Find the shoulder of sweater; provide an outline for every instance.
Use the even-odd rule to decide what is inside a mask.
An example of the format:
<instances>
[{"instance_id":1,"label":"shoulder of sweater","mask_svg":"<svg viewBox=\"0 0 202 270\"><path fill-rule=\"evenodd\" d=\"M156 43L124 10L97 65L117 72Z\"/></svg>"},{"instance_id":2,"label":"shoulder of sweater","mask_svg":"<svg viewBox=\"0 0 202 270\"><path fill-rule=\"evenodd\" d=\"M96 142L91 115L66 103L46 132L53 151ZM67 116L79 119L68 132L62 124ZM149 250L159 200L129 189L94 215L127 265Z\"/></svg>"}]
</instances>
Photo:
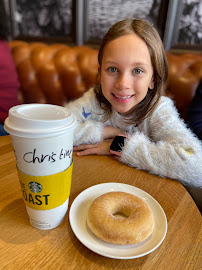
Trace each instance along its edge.
<instances>
[{"instance_id":1,"label":"shoulder of sweater","mask_svg":"<svg viewBox=\"0 0 202 270\"><path fill-rule=\"evenodd\" d=\"M92 88L91 88L83 94L85 95L83 96L91 96L95 97L95 94L93 86Z\"/></svg>"},{"instance_id":2,"label":"shoulder of sweater","mask_svg":"<svg viewBox=\"0 0 202 270\"><path fill-rule=\"evenodd\" d=\"M152 113L153 114L149 115L147 119L150 121L153 119L160 118L162 119L165 118L173 116L178 118L179 116L179 114L176 108L172 99L168 97L164 96L162 96L159 101L156 108L155 109Z\"/></svg>"},{"instance_id":3,"label":"shoulder of sweater","mask_svg":"<svg viewBox=\"0 0 202 270\"><path fill-rule=\"evenodd\" d=\"M84 93L81 97L74 100L72 100L65 104L65 106L69 106L73 105L74 106L78 104L79 105L81 103L87 103L91 104L95 102L97 102L94 90L95 89L91 88L88 91L84 92Z\"/></svg>"},{"instance_id":4,"label":"shoulder of sweater","mask_svg":"<svg viewBox=\"0 0 202 270\"><path fill-rule=\"evenodd\" d=\"M174 103L172 99L166 96L161 96L159 102L159 104L172 104L173 106Z\"/></svg>"},{"instance_id":5,"label":"shoulder of sweater","mask_svg":"<svg viewBox=\"0 0 202 270\"><path fill-rule=\"evenodd\" d=\"M77 100L83 99L90 100L95 100L96 98L94 90L94 88L90 88L88 91L84 92L84 94L78 99Z\"/></svg>"},{"instance_id":6,"label":"shoulder of sweater","mask_svg":"<svg viewBox=\"0 0 202 270\"><path fill-rule=\"evenodd\" d=\"M162 110L166 109L170 109L175 111L176 109L176 107L173 100L171 98L164 96L162 96L159 101L155 110L156 111L158 111L162 109Z\"/></svg>"},{"instance_id":7,"label":"shoulder of sweater","mask_svg":"<svg viewBox=\"0 0 202 270\"><path fill-rule=\"evenodd\" d=\"M92 116L99 115L101 115L105 113L104 109L102 108L101 107L98 100L97 101L96 95L93 88L92 88L83 94L83 96L73 101L68 102L70 103L65 104L65 107L71 110L76 114L77 114L82 111L82 112L87 113L92 113Z\"/></svg>"}]
</instances>

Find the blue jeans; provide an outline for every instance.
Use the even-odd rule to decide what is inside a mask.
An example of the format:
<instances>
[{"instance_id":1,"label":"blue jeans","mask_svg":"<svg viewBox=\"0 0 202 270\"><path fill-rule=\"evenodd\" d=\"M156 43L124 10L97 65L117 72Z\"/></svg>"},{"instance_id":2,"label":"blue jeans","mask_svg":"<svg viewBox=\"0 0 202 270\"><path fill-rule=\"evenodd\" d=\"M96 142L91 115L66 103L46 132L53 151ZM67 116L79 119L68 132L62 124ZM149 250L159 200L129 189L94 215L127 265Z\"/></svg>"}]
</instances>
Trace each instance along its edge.
<instances>
[{"instance_id":1,"label":"blue jeans","mask_svg":"<svg viewBox=\"0 0 202 270\"><path fill-rule=\"evenodd\" d=\"M9 135L4 129L3 124L0 123L0 136Z\"/></svg>"}]
</instances>

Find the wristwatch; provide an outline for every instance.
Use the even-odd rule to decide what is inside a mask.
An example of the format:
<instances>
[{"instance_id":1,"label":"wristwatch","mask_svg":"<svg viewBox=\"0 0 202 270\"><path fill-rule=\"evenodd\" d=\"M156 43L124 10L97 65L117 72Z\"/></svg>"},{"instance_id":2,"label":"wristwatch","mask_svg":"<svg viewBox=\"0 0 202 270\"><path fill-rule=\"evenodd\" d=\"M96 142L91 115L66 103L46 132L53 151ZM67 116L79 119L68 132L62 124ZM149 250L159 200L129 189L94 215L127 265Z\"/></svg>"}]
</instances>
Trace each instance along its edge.
<instances>
[{"instance_id":1,"label":"wristwatch","mask_svg":"<svg viewBox=\"0 0 202 270\"><path fill-rule=\"evenodd\" d=\"M115 137L112 142L110 146L110 152L118 156L120 156L122 149L124 146L125 141L127 137L126 135L119 135Z\"/></svg>"}]
</instances>

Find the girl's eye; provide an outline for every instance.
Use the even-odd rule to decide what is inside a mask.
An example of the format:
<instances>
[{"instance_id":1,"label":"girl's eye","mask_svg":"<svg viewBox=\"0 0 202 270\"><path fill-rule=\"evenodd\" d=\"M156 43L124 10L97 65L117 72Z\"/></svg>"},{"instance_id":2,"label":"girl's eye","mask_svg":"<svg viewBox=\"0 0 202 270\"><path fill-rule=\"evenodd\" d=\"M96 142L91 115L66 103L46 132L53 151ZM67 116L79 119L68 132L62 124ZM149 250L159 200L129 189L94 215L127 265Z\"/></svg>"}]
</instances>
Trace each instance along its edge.
<instances>
[{"instance_id":1,"label":"girl's eye","mask_svg":"<svg viewBox=\"0 0 202 270\"><path fill-rule=\"evenodd\" d=\"M113 67L109 67L108 70L111 72L117 72L118 71L117 68Z\"/></svg>"},{"instance_id":2,"label":"girl's eye","mask_svg":"<svg viewBox=\"0 0 202 270\"><path fill-rule=\"evenodd\" d=\"M143 71L141 69L137 68L138 69L134 69L133 72L133 73L137 74L141 74Z\"/></svg>"}]
</instances>

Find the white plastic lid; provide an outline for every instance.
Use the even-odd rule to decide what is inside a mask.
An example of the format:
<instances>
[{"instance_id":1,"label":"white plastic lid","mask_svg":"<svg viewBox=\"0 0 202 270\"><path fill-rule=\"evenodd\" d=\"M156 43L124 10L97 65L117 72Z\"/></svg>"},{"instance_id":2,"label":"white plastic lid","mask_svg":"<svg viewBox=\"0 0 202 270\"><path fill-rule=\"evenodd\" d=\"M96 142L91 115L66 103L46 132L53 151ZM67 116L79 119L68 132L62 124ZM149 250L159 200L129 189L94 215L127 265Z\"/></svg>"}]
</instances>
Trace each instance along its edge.
<instances>
[{"instance_id":1,"label":"white plastic lid","mask_svg":"<svg viewBox=\"0 0 202 270\"><path fill-rule=\"evenodd\" d=\"M4 126L5 130L12 135L23 137L37 138L42 137L48 137L57 135L65 132L70 129L75 129L77 122L75 117L70 110L60 106L47 104L40 104L34 103L36 104L27 104L15 106L10 109L8 118L6 118Z\"/></svg>"}]
</instances>

